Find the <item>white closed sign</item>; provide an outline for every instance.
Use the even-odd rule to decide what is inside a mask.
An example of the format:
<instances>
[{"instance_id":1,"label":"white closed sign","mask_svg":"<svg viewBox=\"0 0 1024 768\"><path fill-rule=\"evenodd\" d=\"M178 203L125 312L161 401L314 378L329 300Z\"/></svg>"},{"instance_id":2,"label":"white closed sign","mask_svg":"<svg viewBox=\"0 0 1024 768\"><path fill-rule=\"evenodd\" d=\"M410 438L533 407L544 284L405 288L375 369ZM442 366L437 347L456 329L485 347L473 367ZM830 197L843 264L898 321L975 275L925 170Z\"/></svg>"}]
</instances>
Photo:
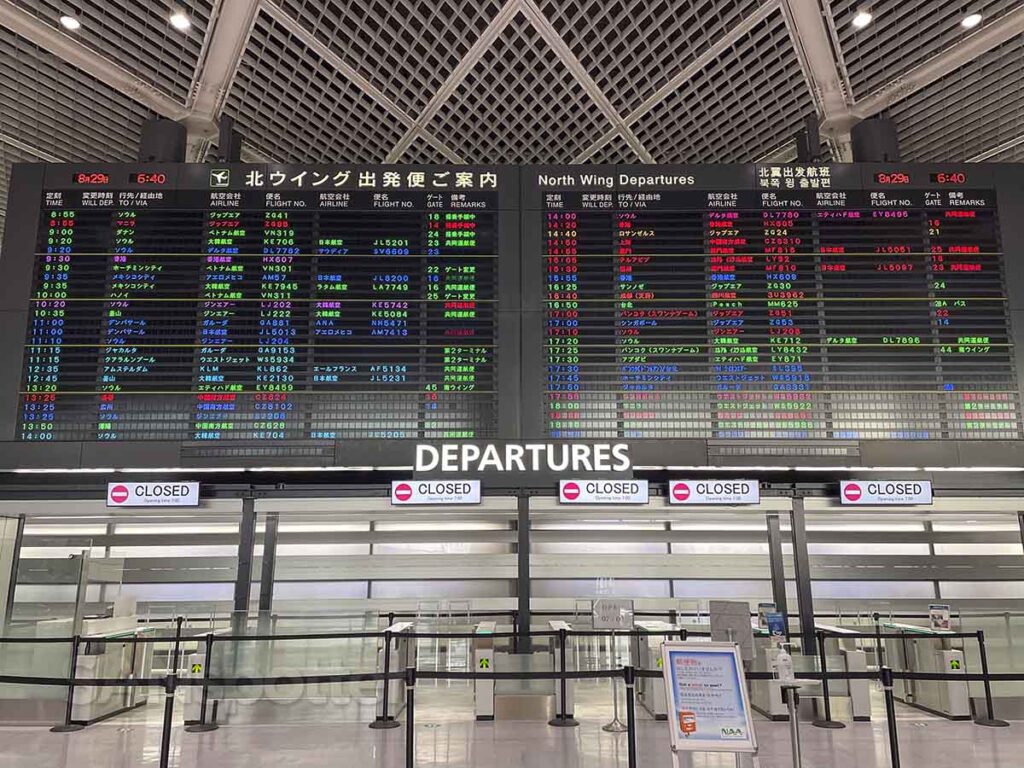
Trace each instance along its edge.
<instances>
[{"instance_id":1,"label":"white closed sign","mask_svg":"<svg viewBox=\"0 0 1024 768\"><path fill-rule=\"evenodd\" d=\"M759 483L755 480L687 480L669 481L669 503L685 505L741 505L756 504L760 503Z\"/></svg>"},{"instance_id":2,"label":"white closed sign","mask_svg":"<svg viewBox=\"0 0 1024 768\"><path fill-rule=\"evenodd\" d=\"M932 504L933 498L931 481L871 480L873 481L840 481L840 500L842 505L864 505L887 506Z\"/></svg>"},{"instance_id":3,"label":"white closed sign","mask_svg":"<svg viewBox=\"0 0 1024 768\"><path fill-rule=\"evenodd\" d=\"M176 506L183 507L191 507L200 506L199 482L108 482L106 502L106 506L111 507Z\"/></svg>"},{"instance_id":4,"label":"white closed sign","mask_svg":"<svg viewBox=\"0 0 1024 768\"><path fill-rule=\"evenodd\" d=\"M559 502L565 504L647 504L649 499L649 486L647 480L561 480L559 487Z\"/></svg>"},{"instance_id":5,"label":"white closed sign","mask_svg":"<svg viewBox=\"0 0 1024 768\"><path fill-rule=\"evenodd\" d=\"M477 480L426 480L422 481L393 481L391 488L391 505L438 505L461 504L479 504L481 500L481 482Z\"/></svg>"}]
</instances>

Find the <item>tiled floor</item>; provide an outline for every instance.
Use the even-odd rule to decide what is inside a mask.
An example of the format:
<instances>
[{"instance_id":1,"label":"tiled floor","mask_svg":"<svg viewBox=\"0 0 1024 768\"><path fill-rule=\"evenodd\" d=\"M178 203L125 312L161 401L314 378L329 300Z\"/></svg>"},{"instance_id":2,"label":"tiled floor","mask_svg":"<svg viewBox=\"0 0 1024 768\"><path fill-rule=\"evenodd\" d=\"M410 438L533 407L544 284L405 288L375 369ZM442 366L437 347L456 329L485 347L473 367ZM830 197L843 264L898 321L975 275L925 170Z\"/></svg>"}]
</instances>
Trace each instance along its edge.
<instances>
[{"instance_id":1,"label":"tiled floor","mask_svg":"<svg viewBox=\"0 0 1024 768\"><path fill-rule=\"evenodd\" d=\"M581 694L577 711L582 727L558 730L539 722L476 723L472 719L472 698L465 689L421 689L417 708L416 765L458 768L608 768L626 765L626 736L603 733L600 726L611 717L606 694L598 688ZM226 726L210 734L188 734L175 727L170 765L185 768L237 768L329 766L343 768L400 768L405 765L405 727L383 732L368 729L364 723L318 722L315 717L305 723ZM159 764L160 707L152 706L118 721L99 724L75 734L54 734L43 728L0 728L0 768L129 768ZM899 722L902 768L1019 768L1024 765L1024 722L1002 729L981 728L970 723L953 723L901 708ZM890 765L884 718L872 723L851 724L842 731L822 731L807 724L801 726L805 768L882 768ZM667 726L642 715L638 723L638 764L644 768L669 768ZM762 768L791 768L788 724L757 722ZM695 766L733 766L732 758L699 758Z\"/></svg>"}]
</instances>

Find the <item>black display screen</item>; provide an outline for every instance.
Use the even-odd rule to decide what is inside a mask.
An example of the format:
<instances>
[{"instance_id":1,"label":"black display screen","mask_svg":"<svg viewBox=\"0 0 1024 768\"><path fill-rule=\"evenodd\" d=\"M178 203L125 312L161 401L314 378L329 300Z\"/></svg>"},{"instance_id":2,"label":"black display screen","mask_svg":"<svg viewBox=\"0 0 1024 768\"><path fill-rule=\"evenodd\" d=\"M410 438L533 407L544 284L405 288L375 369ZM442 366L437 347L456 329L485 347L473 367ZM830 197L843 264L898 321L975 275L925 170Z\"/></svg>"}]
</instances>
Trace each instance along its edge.
<instances>
[{"instance_id":1,"label":"black display screen","mask_svg":"<svg viewBox=\"0 0 1024 768\"><path fill-rule=\"evenodd\" d=\"M1017 439L1021 436L1020 399L1010 325L997 194L992 184L950 188L950 179L966 180L965 173L921 174L899 169L864 171L857 166L748 166L653 169L638 167L545 169L524 182L532 193L533 251L524 257L540 263L543 363L540 388L544 400L542 430L550 438L853 440Z\"/></svg>"},{"instance_id":2,"label":"black display screen","mask_svg":"<svg viewBox=\"0 0 1024 768\"><path fill-rule=\"evenodd\" d=\"M951 466L1023 461L1019 345L1024 324L1024 192L1021 168L1011 165L934 165L482 166L33 164L15 167L0 270L0 309L9 332L0 340L0 467L410 467L419 442L617 441L630 443L634 466L777 465Z\"/></svg>"},{"instance_id":3,"label":"black display screen","mask_svg":"<svg viewBox=\"0 0 1024 768\"><path fill-rule=\"evenodd\" d=\"M481 438L496 434L496 340L500 174L495 169L391 167L274 167L226 168L174 166L112 173L86 170L47 176L40 203L15 436L20 441L256 441ZM57 178L74 180L71 185L51 184Z\"/></svg>"}]
</instances>

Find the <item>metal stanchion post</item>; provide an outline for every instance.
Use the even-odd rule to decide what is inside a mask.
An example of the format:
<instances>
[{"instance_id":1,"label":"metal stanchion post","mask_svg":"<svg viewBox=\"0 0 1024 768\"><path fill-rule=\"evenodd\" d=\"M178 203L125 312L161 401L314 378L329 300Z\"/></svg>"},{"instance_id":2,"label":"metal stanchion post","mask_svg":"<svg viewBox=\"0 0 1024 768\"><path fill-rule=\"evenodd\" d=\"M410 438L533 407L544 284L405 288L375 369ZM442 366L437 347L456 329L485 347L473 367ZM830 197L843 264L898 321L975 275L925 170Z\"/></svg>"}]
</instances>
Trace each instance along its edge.
<instances>
[{"instance_id":1,"label":"metal stanchion post","mask_svg":"<svg viewBox=\"0 0 1024 768\"><path fill-rule=\"evenodd\" d=\"M900 768L900 760L896 720L895 703L893 691L893 677L892 670L884 665L881 669L881 680L884 693L887 725L889 739L891 763L892 768Z\"/></svg>"},{"instance_id":2,"label":"metal stanchion post","mask_svg":"<svg viewBox=\"0 0 1024 768\"><path fill-rule=\"evenodd\" d=\"M83 730L85 726L81 724L72 722L73 700L79 648L81 637L77 635L72 638L72 645L70 663L69 683L66 702L64 723L53 726L50 731L55 733L72 732Z\"/></svg>"},{"instance_id":3,"label":"metal stanchion post","mask_svg":"<svg viewBox=\"0 0 1024 768\"><path fill-rule=\"evenodd\" d=\"M568 681L564 676L559 680L560 692L560 706L559 711L553 719L549 721L549 725L557 727L575 727L579 725L578 721L569 716L567 709L567 695ZM560 670L563 674L566 672L566 652L567 632L564 627L559 630L558 638L559 642Z\"/></svg>"},{"instance_id":4,"label":"metal stanchion post","mask_svg":"<svg viewBox=\"0 0 1024 768\"><path fill-rule=\"evenodd\" d=\"M845 728L845 724L832 720L831 715L830 688L827 673L827 663L825 643L825 632L819 629L816 633L818 649L820 670L822 674L822 691L823 697L825 718L813 721L814 727L829 729L840 729Z\"/></svg>"},{"instance_id":5,"label":"metal stanchion post","mask_svg":"<svg viewBox=\"0 0 1024 768\"><path fill-rule=\"evenodd\" d=\"M209 732L219 728L215 720L207 722L207 716L209 689L208 681L211 675L212 658L213 654L214 635L210 632L206 634L205 647L205 658L201 696L200 717L199 723L185 726L185 731L190 733Z\"/></svg>"},{"instance_id":6,"label":"metal stanchion post","mask_svg":"<svg viewBox=\"0 0 1024 768\"><path fill-rule=\"evenodd\" d=\"M176 628L171 664L176 675L180 667L180 651L181 635L184 617L178 616L175 620Z\"/></svg>"},{"instance_id":7,"label":"metal stanchion post","mask_svg":"<svg viewBox=\"0 0 1024 768\"><path fill-rule=\"evenodd\" d=\"M406 768L414 768L415 764L415 736L414 734L415 722L414 716L415 698L416 671L415 667L410 667L406 669Z\"/></svg>"},{"instance_id":8,"label":"metal stanchion post","mask_svg":"<svg viewBox=\"0 0 1024 768\"><path fill-rule=\"evenodd\" d=\"M635 686L635 668L631 666L626 666L623 671L626 693L627 741L628 768L637 768L637 748L634 692Z\"/></svg>"},{"instance_id":9,"label":"metal stanchion post","mask_svg":"<svg viewBox=\"0 0 1024 768\"><path fill-rule=\"evenodd\" d=\"M618 733L627 731L627 726L620 721L619 716L619 701L618 686L619 676L612 677L613 699L613 720L601 728L607 732ZM613 664L617 661L617 654L616 635L614 630L611 631L611 649Z\"/></svg>"},{"instance_id":10,"label":"metal stanchion post","mask_svg":"<svg viewBox=\"0 0 1024 768\"><path fill-rule=\"evenodd\" d=\"M389 716L390 681L388 677L391 666L391 646L393 634L389 631L385 631L384 636L385 643L384 652L384 663L383 672L385 676L382 682L382 697L381 714L368 725L373 729L391 729L400 727L400 723L394 718Z\"/></svg>"},{"instance_id":11,"label":"metal stanchion post","mask_svg":"<svg viewBox=\"0 0 1024 768\"><path fill-rule=\"evenodd\" d=\"M787 706L790 725L791 749L794 768L802 768L802 758L799 731L799 718L798 709L799 697L798 693L800 686L792 684L783 684L781 688L783 699Z\"/></svg>"},{"instance_id":12,"label":"metal stanchion post","mask_svg":"<svg viewBox=\"0 0 1024 768\"><path fill-rule=\"evenodd\" d=\"M169 762L174 704L177 676L173 673L168 675L165 681L165 701L159 763L159 768L168 768Z\"/></svg>"},{"instance_id":13,"label":"metal stanchion post","mask_svg":"<svg viewBox=\"0 0 1024 768\"><path fill-rule=\"evenodd\" d=\"M876 611L873 615L875 630L876 641L875 654L876 667L880 670L884 665L884 650L882 644L880 622L880 614Z\"/></svg>"},{"instance_id":14,"label":"metal stanchion post","mask_svg":"<svg viewBox=\"0 0 1024 768\"><path fill-rule=\"evenodd\" d=\"M979 630L977 633L982 670L987 712L987 717L976 718L974 722L978 725L990 727L1009 727L1009 722L995 718L991 685L984 633L984 630Z\"/></svg>"},{"instance_id":15,"label":"metal stanchion post","mask_svg":"<svg viewBox=\"0 0 1024 768\"><path fill-rule=\"evenodd\" d=\"M519 641L519 617L518 610L512 610L511 614L512 618L512 629L513 633L512 642L512 651L514 654L518 653Z\"/></svg>"}]
</instances>

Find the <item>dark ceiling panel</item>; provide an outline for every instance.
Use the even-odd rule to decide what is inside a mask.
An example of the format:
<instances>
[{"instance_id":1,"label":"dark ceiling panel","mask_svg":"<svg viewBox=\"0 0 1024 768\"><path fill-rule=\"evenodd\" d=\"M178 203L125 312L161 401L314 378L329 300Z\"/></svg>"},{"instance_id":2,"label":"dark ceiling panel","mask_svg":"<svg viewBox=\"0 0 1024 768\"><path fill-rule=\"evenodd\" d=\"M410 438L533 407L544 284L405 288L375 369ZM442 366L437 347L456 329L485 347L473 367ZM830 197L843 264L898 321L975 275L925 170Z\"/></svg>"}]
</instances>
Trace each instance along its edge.
<instances>
[{"instance_id":1,"label":"dark ceiling panel","mask_svg":"<svg viewBox=\"0 0 1024 768\"><path fill-rule=\"evenodd\" d=\"M611 128L611 123L526 17L518 14L428 124L430 131L471 163L510 162L568 162Z\"/></svg>"},{"instance_id":2,"label":"dark ceiling panel","mask_svg":"<svg viewBox=\"0 0 1024 768\"><path fill-rule=\"evenodd\" d=\"M777 12L756 27L680 89L638 120L633 127L641 141L657 162L751 162L786 143L801 128L804 116L814 112L814 105L791 43L782 14Z\"/></svg>"},{"instance_id":3,"label":"dark ceiling panel","mask_svg":"<svg viewBox=\"0 0 1024 768\"><path fill-rule=\"evenodd\" d=\"M15 4L64 34L59 22L60 16L72 7L77 9L82 26L68 36L114 62L184 104L187 100L215 3L211 0L191 0L187 4L192 26L184 33L172 27L169 21L171 3L134 0L80 0L70 3L59 0L14 0Z\"/></svg>"},{"instance_id":4,"label":"dark ceiling panel","mask_svg":"<svg viewBox=\"0 0 1024 768\"><path fill-rule=\"evenodd\" d=\"M236 119L238 128L248 143L268 154L270 159L282 162L337 161L342 162L371 162L383 160L404 132L405 125L343 76L319 55L268 15L260 12L224 111Z\"/></svg>"}]
</instances>

